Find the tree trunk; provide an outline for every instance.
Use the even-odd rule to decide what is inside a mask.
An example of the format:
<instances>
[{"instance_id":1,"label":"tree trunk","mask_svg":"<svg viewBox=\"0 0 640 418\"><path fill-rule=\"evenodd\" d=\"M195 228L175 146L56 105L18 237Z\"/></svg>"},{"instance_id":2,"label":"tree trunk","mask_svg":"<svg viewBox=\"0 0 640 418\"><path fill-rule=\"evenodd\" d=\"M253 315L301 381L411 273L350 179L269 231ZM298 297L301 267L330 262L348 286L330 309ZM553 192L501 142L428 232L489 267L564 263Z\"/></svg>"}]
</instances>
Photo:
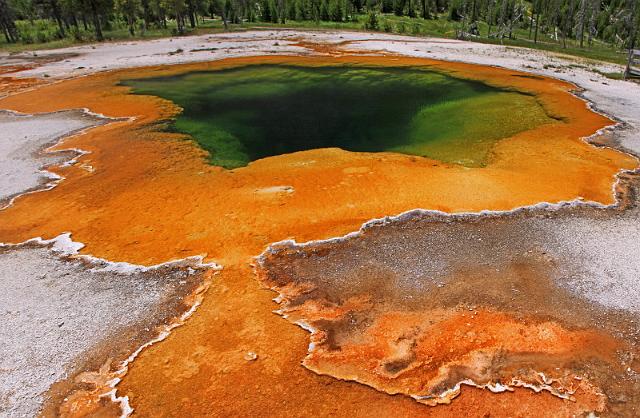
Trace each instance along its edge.
<instances>
[{"instance_id":1,"label":"tree trunk","mask_svg":"<svg viewBox=\"0 0 640 418\"><path fill-rule=\"evenodd\" d=\"M425 19L429 19L431 18L428 5L428 0L421 0L422 12L422 18Z\"/></svg>"},{"instance_id":2,"label":"tree trunk","mask_svg":"<svg viewBox=\"0 0 640 418\"><path fill-rule=\"evenodd\" d=\"M223 23L225 30L228 30L228 25L226 13L225 8L223 5L221 12L221 16L223 21Z\"/></svg>"},{"instance_id":3,"label":"tree trunk","mask_svg":"<svg viewBox=\"0 0 640 418\"><path fill-rule=\"evenodd\" d=\"M128 29L131 36L135 36L135 26L134 28L135 21L135 17L133 14L133 10L129 10L127 14Z\"/></svg>"},{"instance_id":4,"label":"tree trunk","mask_svg":"<svg viewBox=\"0 0 640 418\"><path fill-rule=\"evenodd\" d=\"M278 0L278 7L279 11L280 21L281 25L286 23L286 7L285 0ZM342 0L337 0L340 1Z\"/></svg>"},{"instance_id":5,"label":"tree trunk","mask_svg":"<svg viewBox=\"0 0 640 418\"><path fill-rule=\"evenodd\" d=\"M536 19L534 37L534 44L537 44L538 32L539 24L540 12L538 11L536 15Z\"/></svg>"},{"instance_id":6,"label":"tree trunk","mask_svg":"<svg viewBox=\"0 0 640 418\"><path fill-rule=\"evenodd\" d=\"M56 21L58 25L61 36L64 37L65 35L65 31L64 24L63 24L60 12L59 5L57 0L51 0L50 4L51 4L53 16Z\"/></svg>"},{"instance_id":7,"label":"tree trunk","mask_svg":"<svg viewBox=\"0 0 640 418\"><path fill-rule=\"evenodd\" d=\"M180 35L184 34L184 19L182 13L178 12L177 11L176 16L177 30Z\"/></svg>"},{"instance_id":8,"label":"tree trunk","mask_svg":"<svg viewBox=\"0 0 640 418\"><path fill-rule=\"evenodd\" d=\"M590 48L592 45L593 37L596 33L596 18L598 13L600 9L601 0L592 0L591 8L591 12L589 21L588 38L588 44Z\"/></svg>"},{"instance_id":9,"label":"tree trunk","mask_svg":"<svg viewBox=\"0 0 640 418\"><path fill-rule=\"evenodd\" d=\"M188 9L188 13L189 17L190 25L192 29L196 27L195 10L193 0L189 0L187 1Z\"/></svg>"},{"instance_id":10,"label":"tree trunk","mask_svg":"<svg viewBox=\"0 0 640 418\"><path fill-rule=\"evenodd\" d=\"M503 0L501 7L499 19L498 21L499 27L500 40L501 44L502 44L506 27L508 2L507 0Z\"/></svg>"},{"instance_id":11,"label":"tree trunk","mask_svg":"<svg viewBox=\"0 0 640 418\"><path fill-rule=\"evenodd\" d=\"M144 29L148 31L150 24L150 11L149 0L142 0L141 2L143 9L143 13Z\"/></svg>"},{"instance_id":12,"label":"tree trunk","mask_svg":"<svg viewBox=\"0 0 640 418\"><path fill-rule=\"evenodd\" d=\"M531 17L530 21L529 30L528 39L531 39L532 31L533 27L534 15L534 9L532 6Z\"/></svg>"},{"instance_id":13,"label":"tree trunk","mask_svg":"<svg viewBox=\"0 0 640 418\"><path fill-rule=\"evenodd\" d=\"M0 25L2 28L6 39L8 43L13 43L17 42L18 38L18 32L14 20L14 15L7 1L8 0L0 0Z\"/></svg>"},{"instance_id":14,"label":"tree trunk","mask_svg":"<svg viewBox=\"0 0 640 418\"><path fill-rule=\"evenodd\" d=\"M580 19L579 23L580 37L580 48L583 48L584 40L584 33L586 18L587 0L581 0L580 11Z\"/></svg>"},{"instance_id":15,"label":"tree trunk","mask_svg":"<svg viewBox=\"0 0 640 418\"><path fill-rule=\"evenodd\" d=\"M102 31L101 26L100 17L98 12L98 8L96 2L96 0L90 0L90 4L91 8L93 23L97 41L102 41L104 40Z\"/></svg>"},{"instance_id":16,"label":"tree trunk","mask_svg":"<svg viewBox=\"0 0 640 418\"><path fill-rule=\"evenodd\" d=\"M491 31L493 20L492 12L493 8L493 4L494 0L489 0L488 7L487 16L488 30L487 34L487 38L490 38L491 34Z\"/></svg>"}]
</instances>

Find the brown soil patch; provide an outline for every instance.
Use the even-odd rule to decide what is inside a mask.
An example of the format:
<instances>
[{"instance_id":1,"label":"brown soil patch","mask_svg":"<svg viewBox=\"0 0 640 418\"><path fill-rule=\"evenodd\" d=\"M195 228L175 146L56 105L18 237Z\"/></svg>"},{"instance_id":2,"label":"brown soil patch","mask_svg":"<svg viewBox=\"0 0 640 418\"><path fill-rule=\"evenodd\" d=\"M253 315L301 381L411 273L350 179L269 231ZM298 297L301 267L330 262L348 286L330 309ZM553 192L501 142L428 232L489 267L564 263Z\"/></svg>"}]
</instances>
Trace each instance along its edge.
<instances>
[{"instance_id":1,"label":"brown soil patch","mask_svg":"<svg viewBox=\"0 0 640 418\"><path fill-rule=\"evenodd\" d=\"M315 372L366 384L391 394L404 394L428 405L447 404L460 393L459 385L465 382L495 390L527 385L573 400L574 413L605 410L615 416L634 416L640 405L637 395L640 383L627 369L638 358L636 316L588 302L571 292L565 270L555 269L563 262L562 255L542 250L548 228L558 224L558 218L620 216L619 211L580 207L559 211L531 209L507 215L463 216L417 213L394 220L370 225L355 236L338 241L317 242L308 245L276 244L261 256L257 268L258 278L265 286L279 293L280 312L287 320L311 331L309 351L302 364Z\"/></svg>"}]
</instances>

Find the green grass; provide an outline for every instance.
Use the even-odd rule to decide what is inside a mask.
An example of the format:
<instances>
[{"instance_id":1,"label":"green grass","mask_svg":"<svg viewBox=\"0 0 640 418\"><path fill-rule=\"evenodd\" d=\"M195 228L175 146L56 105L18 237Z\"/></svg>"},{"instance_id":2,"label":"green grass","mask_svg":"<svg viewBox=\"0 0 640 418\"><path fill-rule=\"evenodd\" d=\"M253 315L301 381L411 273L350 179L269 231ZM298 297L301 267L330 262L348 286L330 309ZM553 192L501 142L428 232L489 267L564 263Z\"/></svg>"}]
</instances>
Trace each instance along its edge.
<instances>
[{"instance_id":1,"label":"green grass","mask_svg":"<svg viewBox=\"0 0 640 418\"><path fill-rule=\"evenodd\" d=\"M57 39L58 28L54 22L46 20L37 20L32 24L28 22L18 22L18 28L26 29L30 42L20 42L13 44L8 44L4 37L0 37L0 51L16 52L54 49L96 42L95 35L90 27L88 31L81 30L79 39L74 37L72 33L67 33L63 39ZM136 27L136 34L131 36L127 26L122 23L116 24L110 29L102 30L106 42L111 42L161 38L175 36L177 28L174 21L169 21L166 28L151 28L146 31ZM217 20L205 19L196 29L186 32L193 35L222 32L224 28L221 21ZM49 40L42 42L38 41L40 36L48 36ZM232 30L246 30L238 25L233 25Z\"/></svg>"},{"instance_id":2,"label":"green grass","mask_svg":"<svg viewBox=\"0 0 640 418\"><path fill-rule=\"evenodd\" d=\"M625 74L616 72L617 73L603 72L597 70L593 70L597 73L601 75L610 79L617 80L622 80L624 77L624 75Z\"/></svg>"},{"instance_id":3,"label":"green grass","mask_svg":"<svg viewBox=\"0 0 640 418\"><path fill-rule=\"evenodd\" d=\"M626 52L617 50L609 45L597 40L589 47L580 48L575 40L567 40L567 48L563 48L562 42L556 40L545 34L539 33L537 45L529 37L528 28L514 28L513 39L496 39L487 37L488 26L481 22L479 26L480 36L469 39L478 42L544 50L576 57L621 64L626 63ZM451 38L455 37L459 23L450 21L444 15L434 20L426 20L419 18L400 17L390 14L379 16L380 31L406 35ZM52 21L36 21L33 25L28 22L19 22L20 26L28 31L32 43L5 44L3 37L0 41L0 50L11 52L58 48L95 41L90 31L80 33L82 39L76 39L69 34L65 39L56 39L46 42L37 42L45 34L51 37L55 36L56 28ZM354 21L341 22L289 21L285 24L275 24L263 22L247 22L229 25L229 30L234 31L256 29L293 28L319 30L364 30L365 15L358 15ZM170 21L167 28L155 28L143 32L139 29L134 37L130 35L124 23L116 24L112 29L103 31L107 41L162 38L175 35L175 23ZM195 30L190 30L188 34L203 34L220 32L225 30L220 20L204 19Z\"/></svg>"},{"instance_id":4,"label":"green grass","mask_svg":"<svg viewBox=\"0 0 640 418\"><path fill-rule=\"evenodd\" d=\"M537 43L528 38L529 33L528 28L514 28L513 39L496 39L487 37L488 25L481 21L478 26L481 36L469 38L469 40L482 43L495 44L502 44L508 46L523 47L542 50L583 58L619 64L626 63L627 51L620 51L598 40L594 40L592 47L585 46L580 48L579 43L567 38L567 48L563 48L563 43L539 32ZM379 31L423 37L455 38L457 29L461 24L449 20L444 16L434 20L426 20L419 18L399 17L392 14L386 14L379 17ZM290 22L283 24L272 24L261 22L249 24L233 25L234 28L290 28L323 29L364 30L365 15L359 15L357 21L340 23L332 22L323 22L317 23L312 21ZM387 26L385 31L385 21Z\"/></svg>"}]
</instances>

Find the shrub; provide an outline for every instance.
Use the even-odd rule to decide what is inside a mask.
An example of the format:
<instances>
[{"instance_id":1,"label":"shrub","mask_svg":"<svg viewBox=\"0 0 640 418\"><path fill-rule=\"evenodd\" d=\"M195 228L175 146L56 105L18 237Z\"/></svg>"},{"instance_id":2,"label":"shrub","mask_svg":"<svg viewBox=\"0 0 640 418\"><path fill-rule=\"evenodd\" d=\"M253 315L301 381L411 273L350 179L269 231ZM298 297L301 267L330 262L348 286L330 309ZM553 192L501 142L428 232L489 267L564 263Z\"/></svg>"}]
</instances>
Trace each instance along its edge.
<instances>
[{"instance_id":1,"label":"shrub","mask_svg":"<svg viewBox=\"0 0 640 418\"><path fill-rule=\"evenodd\" d=\"M72 27L70 31L70 33L73 39L77 41L82 41L83 39L83 35L82 31L78 28L76 27Z\"/></svg>"},{"instance_id":2,"label":"shrub","mask_svg":"<svg viewBox=\"0 0 640 418\"><path fill-rule=\"evenodd\" d=\"M34 39L31 33L29 32L20 32L20 38L24 44L30 44L34 43Z\"/></svg>"},{"instance_id":3,"label":"shrub","mask_svg":"<svg viewBox=\"0 0 640 418\"><path fill-rule=\"evenodd\" d=\"M448 19L452 21L459 21L463 18L462 17L460 13L460 4L457 2L452 2L451 6L450 4Z\"/></svg>"},{"instance_id":4,"label":"shrub","mask_svg":"<svg viewBox=\"0 0 640 418\"><path fill-rule=\"evenodd\" d=\"M36 41L39 43L44 43L49 41L50 40L48 35L47 34L47 33L41 31L37 31L36 36Z\"/></svg>"},{"instance_id":5,"label":"shrub","mask_svg":"<svg viewBox=\"0 0 640 418\"><path fill-rule=\"evenodd\" d=\"M365 29L370 30L376 31L379 30L379 26L378 17L376 12L370 12L367 17L367 19L365 23Z\"/></svg>"}]
</instances>

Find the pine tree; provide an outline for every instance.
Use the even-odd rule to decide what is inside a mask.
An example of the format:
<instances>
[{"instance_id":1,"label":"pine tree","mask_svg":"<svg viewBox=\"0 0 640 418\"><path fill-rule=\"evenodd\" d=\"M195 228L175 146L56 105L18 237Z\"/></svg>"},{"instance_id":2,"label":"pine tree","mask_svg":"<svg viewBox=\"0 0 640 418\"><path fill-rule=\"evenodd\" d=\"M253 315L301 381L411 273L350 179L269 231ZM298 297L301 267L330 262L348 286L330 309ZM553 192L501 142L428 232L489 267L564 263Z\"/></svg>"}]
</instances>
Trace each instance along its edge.
<instances>
[{"instance_id":1,"label":"pine tree","mask_svg":"<svg viewBox=\"0 0 640 418\"><path fill-rule=\"evenodd\" d=\"M414 1L412 0L408 0L408 4L407 15L411 18L416 18L417 16L417 14L414 5Z\"/></svg>"},{"instance_id":2,"label":"pine tree","mask_svg":"<svg viewBox=\"0 0 640 418\"><path fill-rule=\"evenodd\" d=\"M135 35L135 26L136 16L138 13L139 3L135 0L116 0L115 4L115 8L118 12L122 14L127 22L127 24L130 35Z\"/></svg>"},{"instance_id":3,"label":"pine tree","mask_svg":"<svg viewBox=\"0 0 640 418\"><path fill-rule=\"evenodd\" d=\"M329 0L329 11L330 19L335 22L342 22L344 17L344 13L343 4L342 0Z\"/></svg>"},{"instance_id":4,"label":"pine tree","mask_svg":"<svg viewBox=\"0 0 640 418\"><path fill-rule=\"evenodd\" d=\"M6 0L0 0L0 26L2 29L6 39L8 43L14 43L18 41L19 35L14 21L15 17L13 10Z\"/></svg>"},{"instance_id":5,"label":"pine tree","mask_svg":"<svg viewBox=\"0 0 640 418\"><path fill-rule=\"evenodd\" d=\"M262 21L267 22L271 22L272 18L272 14L270 0L263 0L261 6L261 17Z\"/></svg>"},{"instance_id":6,"label":"pine tree","mask_svg":"<svg viewBox=\"0 0 640 418\"><path fill-rule=\"evenodd\" d=\"M365 29L375 31L379 29L378 17L376 12L374 11L370 11L367 16L367 19L365 23Z\"/></svg>"},{"instance_id":7,"label":"pine tree","mask_svg":"<svg viewBox=\"0 0 640 418\"><path fill-rule=\"evenodd\" d=\"M325 21L329 21L330 19L329 9L328 7L327 0L321 0L320 11L320 20Z\"/></svg>"},{"instance_id":8,"label":"pine tree","mask_svg":"<svg viewBox=\"0 0 640 418\"><path fill-rule=\"evenodd\" d=\"M398 16L403 16L404 14L405 7L406 3L406 0L393 0L393 10L395 15Z\"/></svg>"}]
</instances>

